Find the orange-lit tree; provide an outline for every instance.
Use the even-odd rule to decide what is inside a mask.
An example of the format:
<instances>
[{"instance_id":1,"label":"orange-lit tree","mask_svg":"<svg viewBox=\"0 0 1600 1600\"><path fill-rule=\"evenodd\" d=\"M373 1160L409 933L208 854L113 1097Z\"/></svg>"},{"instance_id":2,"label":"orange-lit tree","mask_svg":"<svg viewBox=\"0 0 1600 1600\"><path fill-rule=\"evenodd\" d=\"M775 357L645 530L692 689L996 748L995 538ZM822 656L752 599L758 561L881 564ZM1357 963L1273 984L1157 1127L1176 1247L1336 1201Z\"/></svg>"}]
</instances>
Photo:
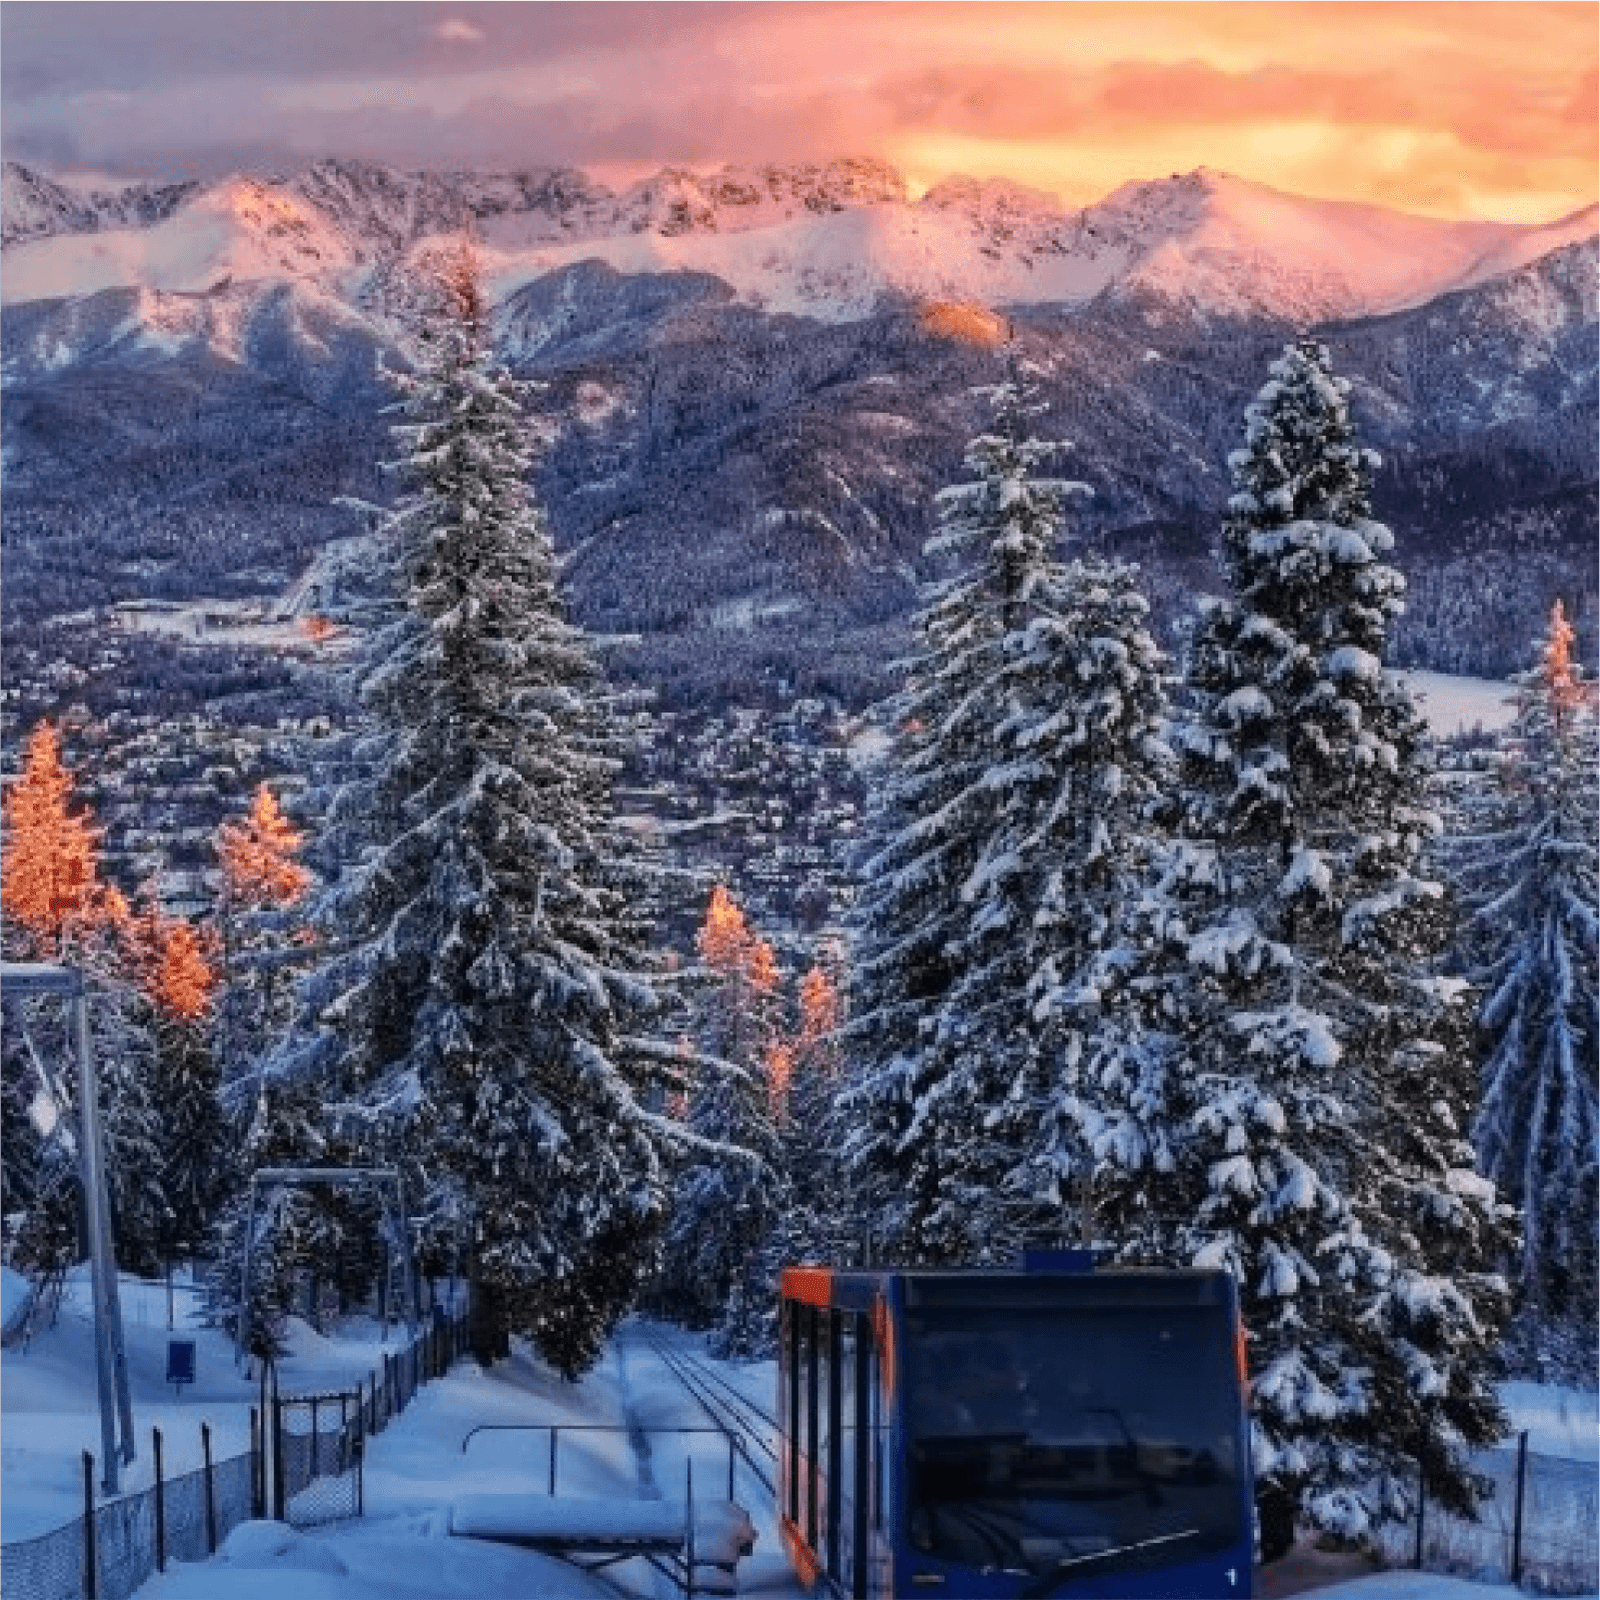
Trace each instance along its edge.
<instances>
[{"instance_id":1,"label":"orange-lit tree","mask_svg":"<svg viewBox=\"0 0 1600 1600\"><path fill-rule=\"evenodd\" d=\"M74 948L94 939L126 917L126 905L121 896L98 879L98 838L86 813L71 806L75 780L61 758L59 735L51 723L42 722L29 738L21 774L5 795L4 814L6 833L0 876L0 899L4 905L7 942L18 955L49 961L68 959Z\"/></svg>"},{"instance_id":2,"label":"orange-lit tree","mask_svg":"<svg viewBox=\"0 0 1600 1600\"><path fill-rule=\"evenodd\" d=\"M751 928L744 912L724 886L715 887L697 941L701 986L693 1034L699 1052L688 1065L695 1084L689 1100L688 1127L704 1143L679 1175L658 1292L661 1308L693 1327L715 1328L719 1347L729 1354L753 1353L766 1343L770 1318L765 1244L784 1205L778 1120L785 1101L794 1054L782 1031L782 978L772 946Z\"/></svg>"},{"instance_id":3,"label":"orange-lit tree","mask_svg":"<svg viewBox=\"0 0 1600 1600\"><path fill-rule=\"evenodd\" d=\"M125 926L129 971L141 990L153 1052L148 1075L149 1100L155 1116L154 1138L160 1200L149 1238L141 1241L148 1266L167 1265L200 1249L230 1185L229 1136L220 1101L220 1073L207 1033L217 979L209 940L184 919L164 914L151 885L138 912Z\"/></svg>"},{"instance_id":4,"label":"orange-lit tree","mask_svg":"<svg viewBox=\"0 0 1600 1600\"><path fill-rule=\"evenodd\" d=\"M5 842L0 861L0 892L5 914L5 948L8 955L81 967L96 985L91 1013L111 1193L121 1248L151 1237L161 1212L155 1114L150 1099L152 1040L129 976L129 911L124 897L99 877L98 835L86 810L74 803L75 778L63 759L58 731L46 721L29 736L21 773L4 798ZM34 1201L18 1234L19 1262L42 1270L71 1259L78 1239L76 1163L69 1140L55 1139L40 1151L41 1166L24 1186L8 1176L7 1189L30 1188ZM75 1085L70 1073L56 1074L47 1086L37 1075L36 1061L71 1059L61 1008L47 1001L27 1001L8 1018L4 1068L7 1105L53 1102L51 1118L72 1117ZM29 1158L31 1138L18 1149L7 1149L7 1162ZM37 1046L37 1052L17 1046L23 1034Z\"/></svg>"},{"instance_id":5,"label":"orange-lit tree","mask_svg":"<svg viewBox=\"0 0 1600 1600\"><path fill-rule=\"evenodd\" d=\"M294 949L298 931L291 923L292 909L303 902L313 881L310 871L298 860L305 839L288 819L265 782L256 789L247 817L221 825L214 844L221 872L217 910L222 937L223 993L217 1008L216 1031L223 1075L232 1084L250 1072L286 1020L294 962L283 959ZM259 1092L251 1100L259 1116Z\"/></svg>"},{"instance_id":6,"label":"orange-lit tree","mask_svg":"<svg viewBox=\"0 0 1600 1600\"><path fill-rule=\"evenodd\" d=\"M848 1261L860 1231L830 1152L837 1142L836 1105L842 1078L838 1035L843 1023L844 1006L837 978L818 960L799 982L799 1032L782 1046L788 1066L777 1129L783 1175L784 1207L765 1246L769 1278L774 1282L784 1266L809 1261Z\"/></svg>"}]
</instances>

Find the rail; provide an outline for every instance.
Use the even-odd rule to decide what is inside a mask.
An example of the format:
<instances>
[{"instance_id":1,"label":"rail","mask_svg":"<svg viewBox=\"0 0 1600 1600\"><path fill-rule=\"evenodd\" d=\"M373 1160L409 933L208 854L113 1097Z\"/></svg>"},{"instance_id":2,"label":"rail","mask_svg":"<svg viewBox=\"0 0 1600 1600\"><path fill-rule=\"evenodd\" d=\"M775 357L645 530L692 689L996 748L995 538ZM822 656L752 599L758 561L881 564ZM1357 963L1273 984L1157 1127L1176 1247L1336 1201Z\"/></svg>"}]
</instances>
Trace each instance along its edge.
<instances>
[{"instance_id":1,"label":"rail","mask_svg":"<svg viewBox=\"0 0 1600 1600\"><path fill-rule=\"evenodd\" d=\"M725 1434L768 1495L776 1495L777 1452L771 1438L776 1429L776 1419L717 1372L712 1365L680 1346L674 1346L658 1329L642 1329L645 1340L674 1377L689 1392L719 1431ZM772 1464L770 1472L754 1457L757 1450Z\"/></svg>"}]
</instances>

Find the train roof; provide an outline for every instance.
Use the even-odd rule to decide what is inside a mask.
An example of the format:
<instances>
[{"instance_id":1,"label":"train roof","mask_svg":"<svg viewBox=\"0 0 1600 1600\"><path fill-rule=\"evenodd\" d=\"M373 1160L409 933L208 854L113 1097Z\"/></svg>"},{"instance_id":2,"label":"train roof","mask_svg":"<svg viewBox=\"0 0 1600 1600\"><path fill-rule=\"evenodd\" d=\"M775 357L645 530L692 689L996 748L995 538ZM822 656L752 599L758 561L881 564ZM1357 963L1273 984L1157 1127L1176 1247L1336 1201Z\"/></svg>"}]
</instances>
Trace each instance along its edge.
<instances>
[{"instance_id":1,"label":"train roof","mask_svg":"<svg viewBox=\"0 0 1600 1600\"><path fill-rule=\"evenodd\" d=\"M786 1298L845 1309L870 1310L878 1303L902 1304L909 1308L964 1307L1122 1306L1159 1305L1231 1306L1236 1296L1231 1275L1222 1270L1101 1267L1086 1264L1032 1265L1010 1269L837 1269L810 1266L786 1269L780 1290Z\"/></svg>"}]
</instances>

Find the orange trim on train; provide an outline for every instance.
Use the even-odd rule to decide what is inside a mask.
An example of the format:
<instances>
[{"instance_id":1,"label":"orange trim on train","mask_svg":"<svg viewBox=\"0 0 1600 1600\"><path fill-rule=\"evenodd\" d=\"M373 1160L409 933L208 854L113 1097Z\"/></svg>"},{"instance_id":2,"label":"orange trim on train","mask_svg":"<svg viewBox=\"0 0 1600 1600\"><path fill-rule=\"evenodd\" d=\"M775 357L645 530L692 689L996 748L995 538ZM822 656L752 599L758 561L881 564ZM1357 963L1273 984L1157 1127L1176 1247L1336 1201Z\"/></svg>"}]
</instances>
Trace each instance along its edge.
<instances>
[{"instance_id":1,"label":"orange trim on train","mask_svg":"<svg viewBox=\"0 0 1600 1600\"><path fill-rule=\"evenodd\" d=\"M825 1268L803 1267L786 1269L782 1275L781 1293L785 1297L816 1306L827 1307L832 1305L833 1270Z\"/></svg>"},{"instance_id":2,"label":"orange trim on train","mask_svg":"<svg viewBox=\"0 0 1600 1600\"><path fill-rule=\"evenodd\" d=\"M781 1540L789 1556L791 1564L800 1580L808 1588L814 1586L821 1571L819 1560L806 1541L802 1532L787 1516L780 1516L779 1529Z\"/></svg>"}]
</instances>

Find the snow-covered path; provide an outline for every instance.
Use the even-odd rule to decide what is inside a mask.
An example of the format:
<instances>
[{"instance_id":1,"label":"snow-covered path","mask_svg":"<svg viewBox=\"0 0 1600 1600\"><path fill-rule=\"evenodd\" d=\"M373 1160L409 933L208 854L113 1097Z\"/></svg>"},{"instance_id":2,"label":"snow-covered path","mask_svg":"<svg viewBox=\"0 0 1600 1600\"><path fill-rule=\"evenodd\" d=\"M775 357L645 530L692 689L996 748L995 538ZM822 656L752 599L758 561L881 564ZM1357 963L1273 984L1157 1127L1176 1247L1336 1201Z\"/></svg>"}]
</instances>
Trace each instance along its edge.
<instances>
[{"instance_id":1,"label":"snow-covered path","mask_svg":"<svg viewBox=\"0 0 1600 1600\"><path fill-rule=\"evenodd\" d=\"M275 1534L259 1523L240 1528L219 1560L153 1577L139 1592L140 1600L265 1600L291 1593L306 1600L422 1600L423 1595L488 1600L628 1595L666 1600L672 1585L638 1562L596 1578L534 1553L447 1537L448 1506L460 1496L478 1493L547 1496L550 1423L563 1428L558 1457L559 1494L636 1500L653 1484L665 1499L681 1493L686 1455L693 1452L697 1498L718 1496L726 1487L726 1446L712 1435L677 1438L660 1430L706 1427L706 1419L637 1331L625 1328L601 1364L579 1384L568 1384L523 1352L485 1372L469 1361L420 1391L407 1409L368 1444L365 1519L301 1535ZM795 1600L802 1596L778 1546L772 1506L741 1468L738 1491L759 1531L756 1552L740 1566L740 1593ZM634 1442L641 1436L649 1444L645 1473ZM470 1431L486 1425L507 1430L480 1432L462 1449Z\"/></svg>"}]
</instances>

